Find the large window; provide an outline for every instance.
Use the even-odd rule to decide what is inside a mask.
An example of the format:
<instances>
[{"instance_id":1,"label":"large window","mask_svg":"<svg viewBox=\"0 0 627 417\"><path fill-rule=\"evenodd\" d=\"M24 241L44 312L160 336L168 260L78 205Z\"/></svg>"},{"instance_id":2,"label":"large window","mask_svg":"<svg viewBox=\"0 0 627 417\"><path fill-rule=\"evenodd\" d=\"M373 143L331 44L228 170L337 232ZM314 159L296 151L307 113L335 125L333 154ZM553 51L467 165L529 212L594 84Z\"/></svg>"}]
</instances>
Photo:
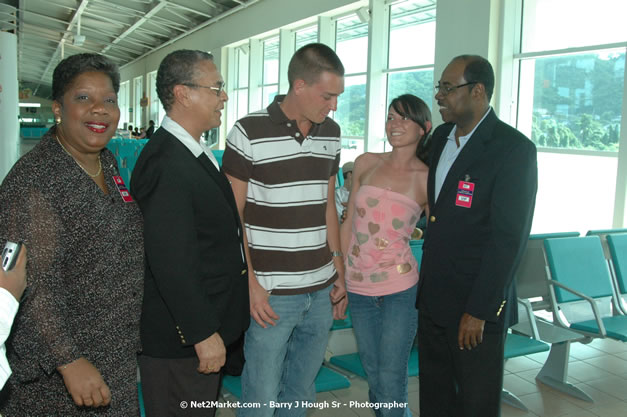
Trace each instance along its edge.
<instances>
[{"instance_id":1,"label":"large window","mask_svg":"<svg viewBox=\"0 0 627 417\"><path fill-rule=\"evenodd\" d=\"M625 49L619 50L606 50L522 60L520 65L521 71L520 92L519 128L525 131L539 147L580 149L618 152L618 147L623 95L625 56Z\"/></svg>"},{"instance_id":2,"label":"large window","mask_svg":"<svg viewBox=\"0 0 627 417\"><path fill-rule=\"evenodd\" d=\"M357 14L353 13L336 21L336 52L345 67L345 90L338 100L338 107L334 117L342 129L342 137L356 137L363 138L365 134L366 104L366 83L368 48L368 23L361 21Z\"/></svg>"},{"instance_id":3,"label":"large window","mask_svg":"<svg viewBox=\"0 0 627 417\"><path fill-rule=\"evenodd\" d=\"M133 116L132 118L134 126L139 130L142 124L142 111L141 100L143 96L143 78L144 77L140 76L133 79L133 103L132 112Z\"/></svg>"},{"instance_id":4,"label":"large window","mask_svg":"<svg viewBox=\"0 0 627 417\"><path fill-rule=\"evenodd\" d=\"M158 96L156 85L156 81L157 71L154 71L148 74L149 90L150 91L149 104L150 108L149 113L149 120L153 120L158 127L162 120L165 115L165 111L163 108Z\"/></svg>"},{"instance_id":5,"label":"large window","mask_svg":"<svg viewBox=\"0 0 627 417\"><path fill-rule=\"evenodd\" d=\"M538 233L576 230L583 233L591 229L611 228L615 201L621 118L624 99L624 82L627 34L622 21L627 10L627 2L612 0L598 0L592 8L588 0L526 0L518 2L522 6L519 46L514 55L514 66L517 70L516 85L517 103L516 126L535 142L538 148L539 187L532 231Z\"/></svg>"},{"instance_id":6,"label":"large window","mask_svg":"<svg viewBox=\"0 0 627 417\"><path fill-rule=\"evenodd\" d=\"M243 45L236 48L234 55L235 59L234 65L237 69L237 75L234 80L228 80L233 83L232 93L229 100L236 100L235 110L236 109L236 114L235 121L245 116L248 112L248 89L249 59L249 53L250 51L248 45Z\"/></svg>"},{"instance_id":7,"label":"large window","mask_svg":"<svg viewBox=\"0 0 627 417\"><path fill-rule=\"evenodd\" d=\"M228 75L229 95L228 120L233 123L251 110L267 106L279 91L280 71L285 71L286 63L280 53L295 51L307 44L319 41L333 46L345 68L344 84L345 90L338 100L337 110L328 115L340 125L342 134L342 160L352 160L365 151L383 151L385 142L383 128L375 120L385 121L385 114L381 111L391 98L408 92L420 97L431 107L433 98L433 69L434 65L436 0L376 0L369 2L354 2L354 10L338 9L337 14L328 13L320 17L316 16L247 40L241 40L229 47ZM377 67L374 74L369 74L369 66ZM377 37L370 52L370 38ZM292 45L281 45L281 40L289 40ZM383 13L388 21L381 25Z\"/></svg>"},{"instance_id":8,"label":"large window","mask_svg":"<svg viewBox=\"0 0 627 417\"><path fill-rule=\"evenodd\" d=\"M120 117L118 125L118 128L125 129L129 122L129 81L125 81L120 84L118 95L118 104L120 111Z\"/></svg>"},{"instance_id":9,"label":"large window","mask_svg":"<svg viewBox=\"0 0 627 417\"><path fill-rule=\"evenodd\" d=\"M433 72L435 49L435 0L410 0L390 5L390 24L388 56L388 103L394 98L402 94L410 93L419 97L431 108L432 104L434 79Z\"/></svg>"},{"instance_id":10,"label":"large window","mask_svg":"<svg viewBox=\"0 0 627 417\"><path fill-rule=\"evenodd\" d=\"M266 107L271 103L278 92L279 72L279 37L274 37L263 41L263 71L262 94L263 97L262 106Z\"/></svg>"},{"instance_id":11,"label":"large window","mask_svg":"<svg viewBox=\"0 0 627 417\"><path fill-rule=\"evenodd\" d=\"M312 43L317 42L318 34L318 30L317 26L312 26L299 30L295 31L295 51L308 44Z\"/></svg>"},{"instance_id":12,"label":"large window","mask_svg":"<svg viewBox=\"0 0 627 417\"><path fill-rule=\"evenodd\" d=\"M523 4L521 41L519 59L518 127L540 147L610 151L617 151L623 99L625 59L625 46L616 48L616 42L627 42L627 34L621 21L627 10L627 1L599 0L593 8L586 0L525 0Z\"/></svg>"}]
</instances>

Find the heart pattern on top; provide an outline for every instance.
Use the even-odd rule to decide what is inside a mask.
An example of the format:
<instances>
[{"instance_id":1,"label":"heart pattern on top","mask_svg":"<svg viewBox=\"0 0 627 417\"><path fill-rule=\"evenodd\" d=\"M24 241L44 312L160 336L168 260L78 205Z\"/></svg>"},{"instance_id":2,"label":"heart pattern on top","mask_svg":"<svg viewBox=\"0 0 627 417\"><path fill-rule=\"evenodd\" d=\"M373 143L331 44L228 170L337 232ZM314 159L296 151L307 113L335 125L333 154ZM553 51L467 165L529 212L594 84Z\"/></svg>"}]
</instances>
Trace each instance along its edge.
<instances>
[{"instance_id":1,"label":"heart pattern on top","mask_svg":"<svg viewBox=\"0 0 627 417\"><path fill-rule=\"evenodd\" d=\"M371 235L373 235L377 233L380 229L380 225L370 222L368 224L368 229Z\"/></svg>"},{"instance_id":2,"label":"heart pattern on top","mask_svg":"<svg viewBox=\"0 0 627 417\"><path fill-rule=\"evenodd\" d=\"M368 241L369 237L368 235L363 233L357 232L356 235L357 240L361 246L361 244L363 244Z\"/></svg>"},{"instance_id":3,"label":"heart pattern on top","mask_svg":"<svg viewBox=\"0 0 627 417\"><path fill-rule=\"evenodd\" d=\"M384 271L380 272L379 272L371 274L370 277L371 282L379 282L384 281L388 279L388 273Z\"/></svg>"},{"instance_id":4,"label":"heart pattern on top","mask_svg":"<svg viewBox=\"0 0 627 417\"><path fill-rule=\"evenodd\" d=\"M357 214L362 218L366 215L366 210L364 208L358 207L356 209Z\"/></svg>"},{"instance_id":5,"label":"heart pattern on top","mask_svg":"<svg viewBox=\"0 0 627 417\"><path fill-rule=\"evenodd\" d=\"M404 226L404 222L401 220L397 218L394 218L392 221L392 225L395 230L398 230Z\"/></svg>"},{"instance_id":6,"label":"heart pattern on top","mask_svg":"<svg viewBox=\"0 0 627 417\"><path fill-rule=\"evenodd\" d=\"M375 207L379 202L379 201L380 200L369 197L366 200L366 204L371 208Z\"/></svg>"},{"instance_id":7,"label":"heart pattern on top","mask_svg":"<svg viewBox=\"0 0 627 417\"><path fill-rule=\"evenodd\" d=\"M352 272L350 276L350 279L356 281L360 282L363 281L363 277L362 273L354 272Z\"/></svg>"}]
</instances>

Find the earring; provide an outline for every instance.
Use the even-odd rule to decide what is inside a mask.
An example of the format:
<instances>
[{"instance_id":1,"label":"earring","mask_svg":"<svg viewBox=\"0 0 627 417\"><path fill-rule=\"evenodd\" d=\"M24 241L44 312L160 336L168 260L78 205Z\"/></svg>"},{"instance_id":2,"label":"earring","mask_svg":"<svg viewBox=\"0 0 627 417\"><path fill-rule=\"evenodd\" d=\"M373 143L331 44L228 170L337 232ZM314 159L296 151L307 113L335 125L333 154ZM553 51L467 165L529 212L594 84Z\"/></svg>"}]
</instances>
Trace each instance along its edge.
<instances>
[{"instance_id":1,"label":"earring","mask_svg":"<svg viewBox=\"0 0 627 417\"><path fill-rule=\"evenodd\" d=\"M63 122L62 121L61 117L57 117L55 120L56 124L59 125Z\"/></svg>"}]
</instances>

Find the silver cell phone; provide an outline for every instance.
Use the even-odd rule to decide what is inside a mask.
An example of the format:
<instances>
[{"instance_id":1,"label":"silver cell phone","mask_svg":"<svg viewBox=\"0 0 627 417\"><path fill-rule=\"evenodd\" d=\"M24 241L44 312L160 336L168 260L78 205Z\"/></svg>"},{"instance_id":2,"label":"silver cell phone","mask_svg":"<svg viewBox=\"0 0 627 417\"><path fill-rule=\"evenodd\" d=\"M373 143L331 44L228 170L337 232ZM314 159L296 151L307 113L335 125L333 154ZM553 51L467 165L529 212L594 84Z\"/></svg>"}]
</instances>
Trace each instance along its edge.
<instances>
[{"instance_id":1,"label":"silver cell phone","mask_svg":"<svg viewBox=\"0 0 627 417\"><path fill-rule=\"evenodd\" d=\"M21 249L22 245L21 243L15 243L8 240L2 252L2 269L5 271L10 271L15 265Z\"/></svg>"}]
</instances>

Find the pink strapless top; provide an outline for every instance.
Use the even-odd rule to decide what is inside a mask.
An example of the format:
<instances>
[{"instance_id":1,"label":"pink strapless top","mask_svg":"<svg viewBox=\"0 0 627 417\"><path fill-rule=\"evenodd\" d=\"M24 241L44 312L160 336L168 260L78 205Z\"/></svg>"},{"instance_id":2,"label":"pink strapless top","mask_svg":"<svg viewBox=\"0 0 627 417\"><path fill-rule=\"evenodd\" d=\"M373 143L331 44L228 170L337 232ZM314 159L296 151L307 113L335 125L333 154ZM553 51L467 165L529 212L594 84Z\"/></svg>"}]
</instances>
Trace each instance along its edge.
<instances>
[{"instance_id":1,"label":"pink strapless top","mask_svg":"<svg viewBox=\"0 0 627 417\"><path fill-rule=\"evenodd\" d=\"M409 245L410 237L422 212L422 208L412 199L402 194L390 190L363 184L358 190L355 197L355 212L353 216L352 235L348 250L346 265L346 284L349 291L362 295L375 296L391 294L406 290L418 282L418 267Z\"/></svg>"}]
</instances>

